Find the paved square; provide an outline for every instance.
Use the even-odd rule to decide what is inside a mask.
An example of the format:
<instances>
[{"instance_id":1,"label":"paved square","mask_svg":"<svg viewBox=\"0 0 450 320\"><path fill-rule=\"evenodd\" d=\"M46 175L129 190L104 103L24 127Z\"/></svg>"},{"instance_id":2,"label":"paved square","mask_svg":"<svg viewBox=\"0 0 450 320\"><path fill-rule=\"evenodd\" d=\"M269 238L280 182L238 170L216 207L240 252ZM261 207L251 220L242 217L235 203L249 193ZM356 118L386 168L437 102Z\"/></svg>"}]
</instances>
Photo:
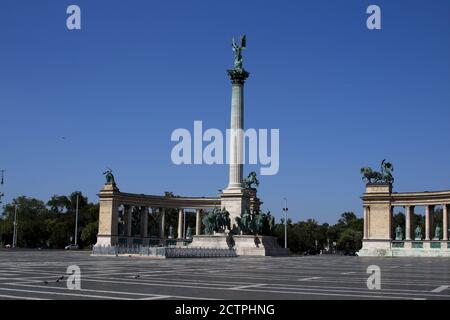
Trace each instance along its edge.
<instances>
[{"instance_id":1,"label":"paved square","mask_svg":"<svg viewBox=\"0 0 450 320\"><path fill-rule=\"evenodd\" d=\"M450 299L450 258L371 258L336 256L274 257L253 257L194 259L174 259L160 260L145 258L117 257L94 257L85 251L42 251L20 250L16 251L0 250L0 299L140 299L145 300L170 299L368 299ZM81 270L81 290L70 290L66 288L67 270L68 265L78 265ZM365 284L369 275L366 271L369 265L378 265L381 269L381 290L369 290ZM64 280L56 282L59 276L65 276Z\"/></svg>"}]
</instances>

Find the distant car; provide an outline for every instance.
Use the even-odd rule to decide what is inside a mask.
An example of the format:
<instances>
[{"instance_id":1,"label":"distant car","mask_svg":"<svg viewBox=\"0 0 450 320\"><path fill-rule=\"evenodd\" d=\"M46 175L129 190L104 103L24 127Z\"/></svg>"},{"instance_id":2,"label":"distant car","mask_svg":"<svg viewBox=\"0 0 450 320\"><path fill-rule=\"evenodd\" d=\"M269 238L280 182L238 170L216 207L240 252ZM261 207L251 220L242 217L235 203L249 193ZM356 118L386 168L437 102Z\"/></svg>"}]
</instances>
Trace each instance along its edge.
<instances>
[{"instance_id":1,"label":"distant car","mask_svg":"<svg viewBox=\"0 0 450 320\"><path fill-rule=\"evenodd\" d=\"M354 251L346 251L344 254L344 255L349 256L357 256L357 253Z\"/></svg>"},{"instance_id":2,"label":"distant car","mask_svg":"<svg viewBox=\"0 0 450 320\"><path fill-rule=\"evenodd\" d=\"M6 246L4 247L8 249L12 247L11 246L10 244L6 244L8 245L4 245Z\"/></svg>"},{"instance_id":3,"label":"distant car","mask_svg":"<svg viewBox=\"0 0 450 320\"><path fill-rule=\"evenodd\" d=\"M318 253L314 250L312 249L309 250L305 251L303 254L304 256L315 255Z\"/></svg>"},{"instance_id":4,"label":"distant car","mask_svg":"<svg viewBox=\"0 0 450 320\"><path fill-rule=\"evenodd\" d=\"M72 244L70 244L66 246L65 249L66 250L77 250L79 249L78 245Z\"/></svg>"}]
</instances>

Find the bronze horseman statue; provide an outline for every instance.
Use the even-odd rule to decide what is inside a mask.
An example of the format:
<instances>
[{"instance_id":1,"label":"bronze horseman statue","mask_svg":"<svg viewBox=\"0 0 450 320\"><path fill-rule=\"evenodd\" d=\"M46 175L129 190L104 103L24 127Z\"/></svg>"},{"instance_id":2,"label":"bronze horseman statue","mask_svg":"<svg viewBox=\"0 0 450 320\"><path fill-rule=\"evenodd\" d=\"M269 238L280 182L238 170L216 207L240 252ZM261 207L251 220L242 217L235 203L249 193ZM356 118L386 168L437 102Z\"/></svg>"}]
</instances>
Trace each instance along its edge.
<instances>
[{"instance_id":1,"label":"bronze horseman statue","mask_svg":"<svg viewBox=\"0 0 450 320\"><path fill-rule=\"evenodd\" d=\"M244 178L242 182L243 182L244 188L249 189L257 189L255 188L259 186L259 180L257 179L257 175L255 171L253 171L246 177L248 178ZM252 186L254 185L255 187Z\"/></svg>"},{"instance_id":2,"label":"bronze horseman statue","mask_svg":"<svg viewBox=\"0 0 450 320\"><path fill-rule=\"evenodd\" d=\"M360 169L361 174L363 174L363 178L362 179L368 183L386 183L392 185L394 181L394 178L392 173L394 170L392 163L388 162L387 162L385 158L381 163L381 168L380 172L376 171L369 167L364 167Z\"/></svg>"}]
</instances>

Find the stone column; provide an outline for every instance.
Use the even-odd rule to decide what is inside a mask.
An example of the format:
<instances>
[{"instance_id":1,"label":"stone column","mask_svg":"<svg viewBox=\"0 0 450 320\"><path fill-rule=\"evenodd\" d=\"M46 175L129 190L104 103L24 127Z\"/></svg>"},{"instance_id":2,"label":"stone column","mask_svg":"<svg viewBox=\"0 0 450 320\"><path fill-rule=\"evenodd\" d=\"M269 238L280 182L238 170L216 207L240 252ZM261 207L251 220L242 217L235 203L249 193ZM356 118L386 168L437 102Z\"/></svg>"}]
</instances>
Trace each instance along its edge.
<instances>
[{"instance_id":1,"label":"stone column","mask_svg":"<svg viewBox=\"0 0 450 320\"><path fill-rule=\"evenodd\" d=\"M141 237L147 237L148 235L148 208L146 207L141 207L140 216L140 231Z\"/></svg>"},{"instance_id":2,"label":"stone column","mask_svg":"<svg viewBox=\"0 0 450 320\"><path fill-rule=\"evenodd\" d=\"M197 209L196 212L196 235L201 235L201 209Z\"/></svg>"},{"instance_id":3,"label":"stone column","mask_svg":"<svg viewBox=\"0 0 450 320\"><path fill-rule=\"evenodd\" d=\"M393 219L394 208L391 204L390 206L389 213L389 227L388 231L389 235L389 237L392 241L394 238L394 237L392 233Z\"/></svg>"},{"instance_id":4,"label":"stone column","mask_svg":"<svg viewBox=\"0 0 450 320\"><path fill-rule=\"evenodd\" d=\"M183 237L183 214L184 210L181 208L179 209L178 220L178 227L177 238L179 238L179 239Z\"/></svg>"},{"instance_id":5,"label":"stone column","mask_svg":"<svg viewBox=\"0 0 450 320\"><path fill-rule=\"evenodd\" d=\"M165 208L161 208L160 211L160 238L163 239L165 238Z\"/></svg>"},{"instance_id":6,"label":"stone column","mask_svg":"<svg viewBox=\"0 0 450 320\"><path fill-rule=\"evenodd\" d=\"M127 206L125 207L126 213L126 235L129 237L133 236L132 235L132 212L133 206Z\"/></svg>"},{"instance_id":7,"label":"stone column","mask_svg":"<svg viewBox=\"0 0 450 320\"><path fill-rule=\"evenodd\" d=\"M448 206L449 205L445 204L443 206L443 239L441 240L448 241Z\"/></svg>"},{"instance_id":8,"label":"stone column","mask_svg":"<svg viewBox=\"0 0 450 320\"><path fill-rule=\"evenodd\" d=\"M405 206L405 240L411 240L411 231L413 230L412 225L413 220L414 208L413 206Z\"/></svg>"},{"instance_id":9,"label":"stone column","mask_svg":"<svg viewBox=\"0 0 450 320\"><path fill-rule=\"evenodd\" d=\"M233 69L228 71L228 74L231 80L232 84L231 120L230 133L229 164L229 183L227 189L235 189L242 190L243 168L243 140L244 118L244 84L250 73L242 69Z\"/></svg>"},{"instance_id":10,"label":"stone column","mask_svg":"<svg viewBox=\"0 0 450 320\"><path fill-rule=\"evenodd\" d=\"M364 206L363 209L364 210L363 215L363 224L364 222L363 229L363 239L368 239L368 214L369 216L368 210L368 206Z\"/></svg>"},{"instance_id":11,"label":"stone column","mask_svg":"<svg viewBox=\"0 0 450 320\"><path fill-rule=\"evenodd\" d=\"M425 217L425 240L430 240L431 238L431 233L432 223L431 218L432 220L432 214L434 210L434 207L430 205L428 205L426 206Z\"/></svg>"}]
</instances>

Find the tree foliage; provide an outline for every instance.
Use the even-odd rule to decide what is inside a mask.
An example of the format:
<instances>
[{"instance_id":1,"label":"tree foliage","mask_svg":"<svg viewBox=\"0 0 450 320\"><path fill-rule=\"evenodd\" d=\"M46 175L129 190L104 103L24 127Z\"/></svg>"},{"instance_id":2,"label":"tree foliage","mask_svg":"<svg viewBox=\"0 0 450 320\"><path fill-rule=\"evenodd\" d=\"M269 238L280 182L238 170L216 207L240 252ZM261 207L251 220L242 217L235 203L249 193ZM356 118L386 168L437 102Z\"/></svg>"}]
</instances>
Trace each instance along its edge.
<instances>
[{"instance_id":1,"label":"tree foliage","mask_svg":"<svg viewBox=\"0 0 450 320\"><path fill-rule=\"evenodd\" d=\"M74 240L75 219L77 199L78 195L78 207L79 211L78 222L78 244L82 247L86 247L94 243L97 234L98 224L98 214L99 208L98 204L89 203L87 198L77 191L67 196L63 195L55 195L46 203L38 199L22 196L16 198L9 204L4 207L4 216L1 222L0 237L2 244L12 244L15 213L15 208L17 204L17 244L20 247L35 248L62 248ZM83 237L80 236L84 233Z\"/></svg>"},{"instance_id":2,"label":"tree foliage","mask_svg":"<svg viewBox=\"0 0 450 320\"><path fill-rule=\"evenodd\" d=\"M299 253L315 251L319 251L330 247L336 242L336 250L351 251L355 251L360 249L362 245L363 227L363 219L358 217L352 212L344 212L338 221L335 225L330 225L326 223L320 225L315 219L310 219L293 223L291 219L287 219L287 230L288 246L293 253ZM278 239L279 245L284 245L284 220L282 219L281 223L276 225L274 229L274 234Z\"/></svg>"}]
</instances>

